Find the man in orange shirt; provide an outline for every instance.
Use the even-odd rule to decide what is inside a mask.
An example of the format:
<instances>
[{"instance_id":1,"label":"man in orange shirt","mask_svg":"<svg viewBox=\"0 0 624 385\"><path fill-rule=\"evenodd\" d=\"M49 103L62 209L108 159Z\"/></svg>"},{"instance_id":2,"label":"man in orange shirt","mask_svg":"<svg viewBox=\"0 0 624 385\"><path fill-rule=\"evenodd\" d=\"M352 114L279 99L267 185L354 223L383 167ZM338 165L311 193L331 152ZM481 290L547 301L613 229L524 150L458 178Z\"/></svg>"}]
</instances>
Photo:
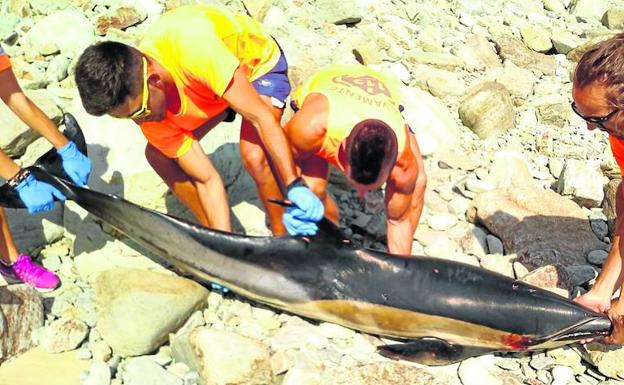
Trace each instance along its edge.
<instances>
[{"instance_id":1,"label":"man in orange shirt","mask_svg":"<svg viewBox=\"0 0 624 385\"><path fill-rule=\"evenodd\" d=\"M0 46L0 98L21 120L47 139L57 150L61 157L64 170L77 185L85 185L91 170L91 163L89 159L77 150L76 145L59 132L56 126L23 92L12 70L9 58ZM55 274L32 261L31 257L19 252L14 242L4 210L0 207L0 274L10 279L24 282L41 291L50 291L59 285L59 279ZM55 198L63 201L66 197L57 189L50 184L37 180L24 169L20 168L15 162L4 153L0 151L0 176L6 180L8 184L14 188L30 213L52 210Z\"/></svg>"},{"instance_id":2,"label":"man in orange shirt","mask_svg":"<svg viewBox=\"0 0 624 385\"><path fill-rule=\"evenodd\" d=\"M279 122L290 88L286 74L288 65L277 43L263 30L261 25L245 15L235 14L215 6L185 6L167 12L151 25L138 49L120 43L104 42L87 48L78 61L75 72L77 86L85 109L94 115L108 114L115 117L132 119L138 124L149 142L144 153L151 165L184 204L190 208L202 224L219 230L232 231L225 189L219 175L198 143L205 133L227 117L230 108L242 115L240 146L243 163L255 181L268 214L274 235L284 233L284 226L292 235L314 235L323 213L322 203L298 177L289 147ZM282 209L267 202L272 198L283 197L278 183L282 183L288 199L294 204L282 218Z\"/></svg>"},{"instance_id":3,"label":"man in orange shirt","mask_svg":"<svg viewBox=\"0 0 624 385\"><path fill-rule=\"evenodd\" d=\"M397 84L380 73L361 65L348 66L332 65L317 72L295 92L293 107L297 112L287 124L285 129L292 146L296 161L301 168L303 177L311 188L324 202L327 218L338 222L338 208L326 191L330 163L346 174L348 179L362 196L368 191L378 188L385 184L385 199L387 219L387 242L389 253L410 255L414 233L423 209L426 178L423 162L415 137L411 134L402 116Z\"/></svg>"},{"instance_id":4,"label":"man in orange shirt","mask_svg":"<svg viewBox=\"0 0 624 385\"><path fill-rule=\"evenodd\" d=\"M620 168L624 173L624 34L620 34L596 45L587 51L579 61L574 74L572 94L573 100L572 109L587 122L588 129L593 130L597 128L607 133L613 154ZM624 344L624 301L621 294L624 290L624 271L623 266L624 252L624 194L622 182L616 191L616 225L612 241L612 247L600 273L590 291L575 300L581 304L599 312L604 312L608 314L614 325L613 331L606 341L610 343ZM620 288L620 296L612 302L612 296Z\"/></svg>"}]
</instances>

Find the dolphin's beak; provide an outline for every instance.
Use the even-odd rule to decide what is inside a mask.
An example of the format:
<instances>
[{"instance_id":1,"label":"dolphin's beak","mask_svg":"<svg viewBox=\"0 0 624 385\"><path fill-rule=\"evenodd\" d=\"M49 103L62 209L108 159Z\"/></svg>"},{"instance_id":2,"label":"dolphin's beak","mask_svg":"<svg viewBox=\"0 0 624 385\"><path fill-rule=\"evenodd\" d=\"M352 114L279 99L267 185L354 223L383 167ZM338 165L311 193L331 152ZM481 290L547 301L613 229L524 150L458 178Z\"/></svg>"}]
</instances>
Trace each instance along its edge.
<instances>
[{"instance_id":1,"label":"dolphin's beak","mask_svg":"<svg viewBox=\"0 0 624 385\"><path fill-rule=\"evenodd\" d=\"M563 331L552 339L558 341L572 341L587 338L606 336L611 334L612 324L609 318L605 316L596 316L581 324L576 325Z\"/></svg>"}]
</instances>

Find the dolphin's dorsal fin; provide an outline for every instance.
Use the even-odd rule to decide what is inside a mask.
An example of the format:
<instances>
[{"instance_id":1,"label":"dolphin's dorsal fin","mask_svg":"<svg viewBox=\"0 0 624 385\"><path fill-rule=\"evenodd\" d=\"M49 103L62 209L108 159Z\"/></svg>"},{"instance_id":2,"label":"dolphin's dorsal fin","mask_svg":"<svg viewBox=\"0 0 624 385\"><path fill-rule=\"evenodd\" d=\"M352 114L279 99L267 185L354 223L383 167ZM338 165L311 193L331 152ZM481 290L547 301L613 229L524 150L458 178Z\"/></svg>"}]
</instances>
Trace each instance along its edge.
<instances>
[{"instance_id":1,"label":"dolphin's dorsal fin","mask_svg":"<svg viewBox=\"0 0 624 385\"><path fill-rule=\"evenodd\" d=\"M495 349L484 347L466 346L457 344L453 344L441 339L431 337L427 337L401 344L393 344L380 346L377 348L379 353L384 356L396 360L400 359L419 363L430 366L449 365L466 359L472 357L490 353L497 352Z\"/></svg>"}]
</instances>

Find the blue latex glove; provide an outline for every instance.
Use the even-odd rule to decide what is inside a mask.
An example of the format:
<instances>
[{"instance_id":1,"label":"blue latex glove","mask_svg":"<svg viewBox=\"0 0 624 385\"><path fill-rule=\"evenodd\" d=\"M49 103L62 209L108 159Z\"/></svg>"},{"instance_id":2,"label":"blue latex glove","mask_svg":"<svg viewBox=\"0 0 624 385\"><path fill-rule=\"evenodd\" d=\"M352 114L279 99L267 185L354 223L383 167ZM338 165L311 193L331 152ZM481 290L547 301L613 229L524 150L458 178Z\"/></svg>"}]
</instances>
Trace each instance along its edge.
<instances>
[{"instance_id":1,"label":"blue latex glove","mask_svg":"<svg viewBox=\"0 0 624 385\"><path fill-rule=\"evenodd\" d=\"M209 284L211 285L211 289L221 292L223 294L225 294L229 292L229 289L218 284L213 282L213 283Z\"/></svg>"},{"instance_id":2,"label":"blue latex glove","mask_svg":"<svg viewBox=\"0 0 624 385\"><path fill-rule=\"evenodd\" d=\"M67 198L57 188L47 183L39 181L29 174L25 179L16 186L15 189L21 199L27 207L29 213L33 213L51 210L54 205L54 199L55 197L60 200L64 200Z\"/></svg>"},{"instance_id":3,"label":"blue latex glove","mask_svg":"<svg viewBox=\"0 0 624 385\"><path fill-rule=\"evenodd\" d=\"M324 212L324 207L321 201L308 187L302 185L298 185L289 189L287 193L287 198L293 205L293 207L289 207L283 217L283 222L290 235L297 236L311 236L316 234L318 230L317 222L323 218Z\"/></svg>"},{"instance_id":4,"label":"blue latex glove","mask_svg":"<svg viewBox=\"0 0 624 385\"><path fill-rule=\"evenodd\" d=\"M87 183L91 170L91 163L90 159L80 152L73 141L69 141L65 146L57 150L62 159L62 164L65 171L76 185L83 186Z\"/></svg>"}]
</instances>

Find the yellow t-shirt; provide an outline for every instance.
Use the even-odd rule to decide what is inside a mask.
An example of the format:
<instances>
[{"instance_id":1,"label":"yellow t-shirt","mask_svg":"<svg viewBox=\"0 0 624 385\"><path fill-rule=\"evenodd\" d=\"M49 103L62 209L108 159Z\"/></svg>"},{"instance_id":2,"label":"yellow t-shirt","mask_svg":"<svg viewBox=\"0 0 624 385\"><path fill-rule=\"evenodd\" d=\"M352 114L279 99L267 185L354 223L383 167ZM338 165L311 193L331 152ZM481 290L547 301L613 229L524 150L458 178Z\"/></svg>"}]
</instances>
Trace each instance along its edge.
<instances>
[{"instance_id":1,"label":"yellow t-shirt","mask_svg":"<svg viewBox=\"0 0 624 385\"><path fill-rule=\"evenodd\" d=\"M188 151L194 138L193 131L226 109L229 104L221 97L230 83L236 69L240 67L252 81L270 71L276 64L280 56L280 50L273 38L263 30L261 25L246 15L235 14L216 6L197 5L180 7L164 14L148 28L139 49L157 61L173 76L181 99L181 107L177 114L168 113L163 121L142 123L141 128L148 141L168 157L180 157Z\"/></svg>"},{"instance_id":2,"label":"yellow t-shirt","mask_svg":"<svg viewBox=\"0 0 624 385\"><path fill-rule=\"evenodd\" d=\"M404 120L399 110L400 102L398 84L377 71L361 65L330 65L316 73L295 91L294 98L295 102L299 107L303 107L306 96L312 93L320 93L328 99L329 108L325 139L320 150L316 155L333 164L341 170L346 171L338 159L338 155L341 142L346 139L355 125L360 122L367 119L378 119L389 125L393 130L397 138L399 155L403 152L406 143L407 133Z\"/></svg>"}]
</instances>

